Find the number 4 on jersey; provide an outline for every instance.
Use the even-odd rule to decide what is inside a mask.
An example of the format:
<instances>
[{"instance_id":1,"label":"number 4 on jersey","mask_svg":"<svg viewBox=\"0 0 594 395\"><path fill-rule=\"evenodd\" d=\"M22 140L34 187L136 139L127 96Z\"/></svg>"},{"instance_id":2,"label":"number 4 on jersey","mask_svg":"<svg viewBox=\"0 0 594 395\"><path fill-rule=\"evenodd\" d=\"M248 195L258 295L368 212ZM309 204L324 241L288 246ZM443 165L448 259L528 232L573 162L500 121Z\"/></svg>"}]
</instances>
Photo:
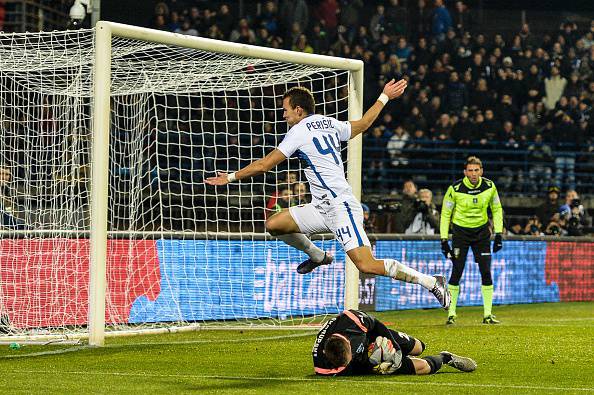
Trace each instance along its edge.
<instances>
[{"instance_id":1,"label":"number 4 on jersey","mask_svg":"<svg viewBox=\"0 0 594 395\"><path fill-rule=\"evenodd\" d=\"M347 226L346 226L342 228L338 228L336 231L336 235L341 241L345 241L343 240L343 236L348 236L348 238L347 240L351 238L352 237L351 234L350 228Z\"/></svg>"},{"instance_id":2,"label":"number 4 on jersey","mask_svg":"<svg viewBox=\"0 0 594 395\"><path fill-rule=\"evenodd\" d=\"M330 136L323 135L323 139L326 146L322 147L317 137L313 137L313 142L316 148L321 155L331 154L336 164L340 163L336 153L339 152L340 145L338 142L338 146L334 143L334 139ZM338 135L336 135L337 141L339 141Z\"/></svg>"}]
</instances>

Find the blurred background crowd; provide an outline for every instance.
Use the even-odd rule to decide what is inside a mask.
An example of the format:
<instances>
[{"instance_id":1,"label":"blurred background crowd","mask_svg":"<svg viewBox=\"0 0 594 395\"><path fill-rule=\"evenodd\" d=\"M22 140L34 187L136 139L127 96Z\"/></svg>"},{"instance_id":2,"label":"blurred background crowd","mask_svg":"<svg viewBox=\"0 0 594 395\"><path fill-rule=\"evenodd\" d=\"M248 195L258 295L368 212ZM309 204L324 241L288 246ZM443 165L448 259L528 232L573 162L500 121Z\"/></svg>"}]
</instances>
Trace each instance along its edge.
<instances>
[{"instance_id":1,"label":"blurred background crowd","mask_svg":"<svg viewBox=\"0 0 594 395\"><path fill-rule=\"evenodd\" d=\"M391 103L364 138L363 190L370 206L400 214L378 221L382 231L406 232L420 211L436 227L431 214L439 204L431 195L439 196L453 180L452 175L461 176L461 161L471 153L479 155L486 165L485 176L496 181L502 195L545 199L543 203L517 215L507 215L507 228L514 234L579 234L591 227L589 216L575 190L588 194L594 189L594 121L590 118L594 99L594 20L578 21L567 19L547 32L536 34L529 23L519 23L515 32L482 31L475 11L463 1L426 0L404 1L321 0L317 1L296 0L262 1L241 14L229 4L199 1L168 0L156 4L151 26L157 29L242 43L359 59L365 63L365 108L372 104L385 82L393 78L407 78L410 86L401 100ZM285 185L275 195L299 201L298 193L288 194L292 185ZM426 186L421 194L416 185Z\"/></svg>"}]
</instances>

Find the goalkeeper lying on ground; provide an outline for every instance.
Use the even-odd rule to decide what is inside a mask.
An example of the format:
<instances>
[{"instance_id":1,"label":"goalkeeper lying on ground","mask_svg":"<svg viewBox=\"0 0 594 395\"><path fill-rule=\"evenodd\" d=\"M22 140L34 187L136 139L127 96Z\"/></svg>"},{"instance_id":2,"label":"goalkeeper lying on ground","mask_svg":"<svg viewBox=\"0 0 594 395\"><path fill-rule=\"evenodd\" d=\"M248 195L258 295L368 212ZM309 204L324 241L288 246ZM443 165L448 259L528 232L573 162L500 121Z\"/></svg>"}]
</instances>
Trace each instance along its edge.
<instances>
[{"instance_id":1,"label":"goalkeeper lying on ground","mask_svg":"<svg viewBox=\"0 0 594 395\"><path fill-rule=\"evenodd\" d=\"M415 358L425 350L425 344L421 341L401 332L391 330L378 320L364 312L355 310L346 310L326 323L319 332L312 350L315 374L326 375L396 374L413 374L422 375L436 373L441 367L443 363L465 372L475 371L477 364L472 359L455 355L444 350L438 355Z\"/></svg>"}]
</instances>

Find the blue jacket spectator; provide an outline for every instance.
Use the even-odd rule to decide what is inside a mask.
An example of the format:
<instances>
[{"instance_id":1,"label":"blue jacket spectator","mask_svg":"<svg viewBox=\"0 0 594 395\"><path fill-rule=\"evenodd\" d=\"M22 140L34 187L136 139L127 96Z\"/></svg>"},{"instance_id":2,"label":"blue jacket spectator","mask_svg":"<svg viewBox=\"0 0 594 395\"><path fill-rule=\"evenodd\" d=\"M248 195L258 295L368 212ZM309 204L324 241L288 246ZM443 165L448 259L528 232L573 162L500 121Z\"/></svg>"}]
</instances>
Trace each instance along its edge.
<instances>
[{"instance_id":1,"label":"blue jacket spectator","mask_svg":"<svg viewBox=\"0 0 594 395\"><path fill-rule=\"evenodd\" d=\"M445 7L442 0L435 0L435 8L433 12L432 23L432 32L438 41L443 41L448 30L452 29L452 20L451 16L449 12Z\"/></svg>"}]
</instances>

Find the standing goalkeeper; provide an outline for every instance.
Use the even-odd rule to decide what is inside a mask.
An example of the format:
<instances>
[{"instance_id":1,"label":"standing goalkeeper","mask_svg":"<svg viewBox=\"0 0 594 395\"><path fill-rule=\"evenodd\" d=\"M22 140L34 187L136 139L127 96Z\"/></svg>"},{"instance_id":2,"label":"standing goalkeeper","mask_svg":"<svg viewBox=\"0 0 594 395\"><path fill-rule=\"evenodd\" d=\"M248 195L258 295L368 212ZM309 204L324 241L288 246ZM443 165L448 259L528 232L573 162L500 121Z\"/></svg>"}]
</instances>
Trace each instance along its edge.
<instances>
[{"instance_id":1,"label":"standing goalkeeper","mask_svg":"<svg viewBox=\"0 0 594 395\"><path fill-rule=\"evenodd\" d=\"M478 263L482 281L482 291L484 310L483 324L496 324L500 323L492 313L493 284L491 272L491 254L490 241L491 233L489 228L487 210L490 206L494 223L495 239L493 246L493 254L502 249L502 239L503 221L502 208L496 187L492 181L482 177L483 169L481 160L477 157L471 155L465 163L464 178L450 186L445 194L442 206L440 229L442 251L446 258L452 259L453 267L449 283L452 300L449 309L447 324L454 324L456 319L456 306L460 288L459 284L464 270L468 249L472 248L474 259ZM447 241L451 219L452 224L452 249Z\"/></svg>"}]
</instances>

